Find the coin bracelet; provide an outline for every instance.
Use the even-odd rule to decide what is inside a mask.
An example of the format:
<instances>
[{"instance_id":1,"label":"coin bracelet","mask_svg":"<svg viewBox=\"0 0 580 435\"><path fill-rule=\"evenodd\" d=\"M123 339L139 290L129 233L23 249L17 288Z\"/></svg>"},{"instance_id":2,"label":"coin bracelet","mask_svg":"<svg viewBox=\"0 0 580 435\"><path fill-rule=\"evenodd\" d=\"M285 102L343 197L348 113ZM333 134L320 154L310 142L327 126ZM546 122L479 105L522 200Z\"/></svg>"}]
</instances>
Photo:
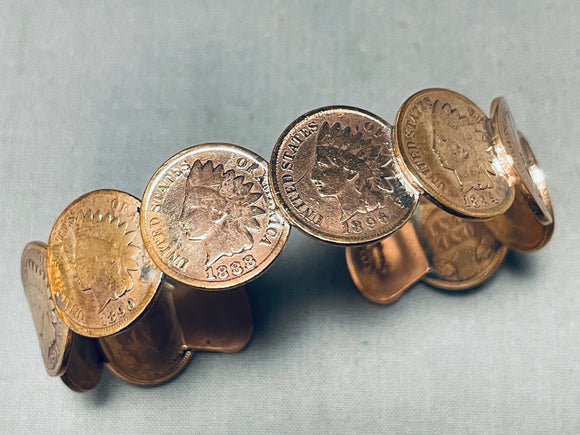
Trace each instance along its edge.
<instances>
[{"instance_id":1,"label":"coin bracelet","mask_svg":"<svg viewBox=\"0 0 580 435\"><path fill-rule=\"evenodd\" d=\"M544 176L525 137L517 130L506 100L500 97L492 101L490 119L468 98L449 90L436 88L419 91L403 102L393 126L366 110L345 106L322 107L300 116L285 129L274 146L270 163L248 150L232 144L208 143L189 147L164 162L150 179L141 201L123 192L102 189L82 196L69 205L54 224L47 245L33 241L25 247L21 261L22 283L33 317L46 370L52 376L59 376L73 391L87 391L98 384L104 366L127 382L144 385L158 384L174 378L187 366L196 350L232 353L244 349L252 335L251 309L244 285L264 273L285 247L292 224L310 237L346 248L347 267L356 286L369 301L390 305L418 280L444 290L464 290L481 284L497 270L508 249L527 251L539 249L549 241L554 229L554 215Z\"/></svg>"},{"instance_id":2,"label":"coin bracelet","mask_svg":"<svg viewBox=\"0 0 580 435\"><path fill-rule=\"evenodd\" d=\"M271 156L270 179L274 196L286 218L306 234L316 239L346 247L347 264L354 282L368 299L383 304L394 302L412 284L421 278L435 287L451 290L466 289L480 284L496 270L508 249L524 251L539 249L549 241L554 227L553 211L543 175L524 136L517 131L505 99L497 97L492 103L490 120L470 99L450 90L434 88L419 91L406 100L399 110L393 127L375 115L360 109L343 106L325 107L308 112L291 123L278 139Z\"/></svg>"},{"instance_id":3,"label":"coin bracelet","mask_svg":"<svg viewBox=\"0 0 580 435\"><path fill-rule=\"evenodd\" d=\"M30 243L23 252L21 269L23 284L32 310L47 371L53 375L65 374L61 377L74 391L85 391L95 386L100 377L100 371L82 372L94 367L102 367L103 355L106 366L125 380L140 384L155 384L171 379L184 368L195 350L231 353L241 350L250 341L252 329L251 310L245 289L240 287L214 295L176 283L171 283L150 259L140 239L139 220L140 202L126 193L101 189L85 195L73 202L60 216L52 231L48 247L39 243ZM38 287L47 291L46 301L29 295L38 293ZM90 352L88 341L94 347L98 345L100 352ZM79 352L86 359L80 364ZM62 337L61 341L55 343L57 337ZM46 303L42 307L37 300ZM54 336L55 340L43 339ZM54 361L47 360L49 354Z\"/></svg>"}]
</instances>

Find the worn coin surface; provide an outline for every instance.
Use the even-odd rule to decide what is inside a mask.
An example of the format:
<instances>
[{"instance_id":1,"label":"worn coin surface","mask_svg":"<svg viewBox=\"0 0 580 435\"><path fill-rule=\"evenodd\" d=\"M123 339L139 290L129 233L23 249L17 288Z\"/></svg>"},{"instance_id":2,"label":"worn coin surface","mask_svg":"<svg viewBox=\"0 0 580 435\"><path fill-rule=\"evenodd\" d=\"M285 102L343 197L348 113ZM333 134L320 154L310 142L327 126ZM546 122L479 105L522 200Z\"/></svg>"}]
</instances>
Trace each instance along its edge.
<instances>
[{"instance_id":1,"label":"worn coin surface","mask_svg":"<svg viewBox=\"0 0 580 435\"><path fill-rule=\"evenodd\" d=\"M500 265L507 252L507 247L497 240L487 228L485 223L461 218L455 215L450 214L433 204L426 201L421 204L413 218L420 238L423 243L426 254L430 264L430 271L423 277L424 281L436 287L449 290L464 290L480 284L492 275Z\"/></svg>"},{"instance_id":2,"label":"worn coin surface","mask_svg":"<svg viewBox=\"0 0 580 435\"><path fill-rule=\"evenodd\" d=\"M144 193L141 217L141 228L144 242L150 254L162 270L177 281L199 288L218 290L238 286L256 277L270 265L283 248L289 235L290 227L275 204L269 187L267 162L252 152L236 145L215 143L193 146L172 157L160 167L151 179Z\"/></svg>"},{"instance_id":3,"label":"worn coin surface","mask_svg":"<svg viewBox=\"0 0 580 435\"><path fill-rule=\"evenodd\" d=\"M419 186L431 199L451 213L466 217L479 218L490 218L505 212L513 202L514 192L505 176L491 137L488 118L475 104L465 97L452 91L444 89L427 89L418 92L407 99L397 113L395 125L395 150L400 158Z\"/></svg>"},{"instance_id":4,"label":"worn coin surface","mask_svg":"<svg viewBox=\"0 0 580 435\"><path fill-rule=\"evenodd\" d=\"M24 249L21 258L21 277L24 290L32 315L40 346L45 368L50 376L57 376L62 374L66 369L68 361L73 334L57 314L51 295L47 274L47 245L40 242L29 242Z\"/></svg>"},{"instance_id":5,"label":"worn coin surface","mask_svg":"<svg viewBox=\"0 0 580 435\"><path fill-rule=\"evenodd\" d=\"M527 140L522 134L518 133L521 158L524 163L539 198L533 200L528 189L524 188L521 183L516 184L516 193L512 206L503 214L484 223L496 238L511 249L522 251L530 251L539 249L548 243L553 233L555 221L551 202L546 185L543 172L538 166ZM533 205L538 200L543 204L542 209Z\"/></svg>"},{"instance_id":6,"label":"worn coin surface","mask_svg":"<svg viewBox=\"0 0 580 435\"><path fill-rule=\"evenodd\" d=\"M57 220L50 235L48 251L48 275L53 299L61 317L69 327L79 334L91 337L101 337L117 333L137 319L146 309L155 296L163 273L154 263L144 248L139 227L139 200L126 193L112 190L98 190L82 196L67 207Z\"/></svg>"},{"instance_id":7,"label":"worn coin surface","mask_svg":"<svg viewBox=\"0 0 580 435\"><path fill-rule=\"evenodd\" d=\"M536 217L539 222L548 225L552 222L552 213L545 201L536 181L532 177L530 171L532 167L537 168L537 162L526 140L524 146L515 125L512 114L504 97L498 97L493 100L491 106L491 118L496 140L505 150L504 162L506 171Z\"/></svg>"},{"instance_id":8,"label":"worn coin surface","mask_svg":"<svg viewBox=\"0 0 580 435\"><path fill-rule=\"evenodd\" d=\"M126 330L114 336L99 339L99 343L104 354L107 367L114 373L128 382L144 385L153 385L168 381L177 375L186 367L192 356L193 352L184 348L179 326L174 311L170 293L163 284L155 303L141 319Z\"/></svg>"},{"instance_id":9,"label":"worn coin surface","mask_svg":"<svg viewBox=\"0 0 580 435\"><path fill-rule=\"evenodd\" d=\"M292 122L279 138L273 150L270 168L274 196L287 218L302 231L319 240L342 245L356 245L378 240L395 231L408 220L417 204L419 193L404 176L394 155L391 135L392 127L377 116L357 108L337 106L313 110Z\"/></svg>"}]
</instances>

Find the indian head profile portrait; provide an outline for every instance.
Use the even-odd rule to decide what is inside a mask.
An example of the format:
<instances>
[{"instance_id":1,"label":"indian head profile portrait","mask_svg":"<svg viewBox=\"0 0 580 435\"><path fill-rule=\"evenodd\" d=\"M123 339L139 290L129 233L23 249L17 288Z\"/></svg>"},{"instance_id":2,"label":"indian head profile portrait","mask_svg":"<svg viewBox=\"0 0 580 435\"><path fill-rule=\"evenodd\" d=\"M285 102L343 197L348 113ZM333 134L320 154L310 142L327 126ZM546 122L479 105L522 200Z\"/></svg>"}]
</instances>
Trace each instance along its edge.
<instances>
[{"instance_id":1,"label":"indian head profile portrait","mask_svg":"<svg viewBox=\"0 0 580 435\"><path fill-rule=\"evenodd\" d=\"M139 268L137 263L133 257L139 252L139 248L131 244L136 235L135 231L127 231L127 224L108 214L102 215L89 210L80 214L75 226L75 237L72 263L75 267L75 277L83 292L91 292L98 303L98 313L102 312L109 302L116 300L122 296L133 287L134 283L130 271L135 271Z\"/></svg>"},{"instance_id":2,"label":"indian head profile portrait","mask_svg":"<svg viewBox=\"0 0 580 435\"><path fill-rule=\"evenodd\" d=\"M491 142L488 138L488 133L483 129L479 129L477 124L466 116L461 116L458 109L452 108L450 104L437 100L433 106L432 113L433 126L431 147L442 167L452 172L458 183L460 193L464 194L473 189L478 190L492 189L497 172L494 167L494 156Z\"/></svg>"},{"instance_id":3,"label":"indian head profile portrait","mask_svg":"<svg viewBox=\"0 0 580 435\"><path fill-rule=\"evenodd\" d=\"M402 209L413 205L413 198L408 194L398 177L392 156L380 145L374 145L371 139L363 139L362 132L353 133L348 125L344 130L338 122L330 126L328 122L324 122L320 130L317 138L315 163L311 172L311 179L319 194L322 198L333 197L339 202L341 213L340 221L344 222L357 213L366 213L385 205L387 197L391 197Z\"/></svg>"},{"instance_id":4,"label":"indian head profile portrait","mask_svg":"<svg viewBox=\"0 0 580 435\"><path fill-rule=\"evenodd\" d=\"M265 196L260 192L253 192L254 183L245 181L244 176L236 175L234 170L224 170L222 163L215 166L211 160L202 163L198 158L192 165L186 180L183 203L178 220L180 225L188 240L201 242L206 255L205 266L208 267L224 256L230 256L251 249L254 245L254 237L253 232L259 232L262 228L258 218L266 213L265 209L259 206Z\"/></svg>"}]
</instances>

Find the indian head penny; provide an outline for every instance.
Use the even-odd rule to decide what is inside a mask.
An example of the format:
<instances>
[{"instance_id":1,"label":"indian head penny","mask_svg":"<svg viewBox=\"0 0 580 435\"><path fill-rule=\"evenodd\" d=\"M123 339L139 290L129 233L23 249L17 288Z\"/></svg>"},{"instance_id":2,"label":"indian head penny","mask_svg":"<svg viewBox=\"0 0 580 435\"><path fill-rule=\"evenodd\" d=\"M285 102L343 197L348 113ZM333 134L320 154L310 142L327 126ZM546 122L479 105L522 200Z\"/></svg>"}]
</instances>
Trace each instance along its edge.
<instances>
[{"instance_id":1,"label":"indian head penny","mask_svg":"<svg viewBox=\"0 0 580 435\"><path fill-rule=\"evenodd\" d=\"M139 227L139 200L126 193L112 190L98 190L80 197L67 207L57 220L50 235L48 249L48 276L53 299L60 316L71 329L80 334L91 337L101 337L115 334L136 320L146 309L155 296L162 276L160 269L156 267L144 248Z\"/></svg>"},{"instance_id":2,"label":"indian head penny","mask_svg":"<svg viewBox=\"0 0 580 435\"><path fill-rule=\"evenodd\" d=\"M391 137L392 126L370 113L356 108L336 106L317 109L298 118L282 133L273 150L271 161L271 181L275 198L288 219L306 234L323 241L343 245L357 245L377 240L395 231L409 219L418 201L418 192L404 176L394 155Z\"/></svg>"},{"instance_id":3,"label":"indian head penny","mask_svg":"<svg viewBox=\"0 0 580 435\"><path fill-rule=\"evenodd\" d=\"M270 193L267 162L252 152L236 145L215 143L193 146L172 157L160 167L151 179L144 193L141 226L144 242L150 254L165 273L181 283L204 289L223 289L238 286L256 277L268 267L284 247L290 231L290 226L279 211Z\"/></svg>"},{"instance_id":4,"label":"indian head penny","mask_svg":"<svg viewBox=\"0 0 580 435\"><path fill-rule=\"evenodd\" d=\"M465 217L478 218L490 218L505 212L513 202L514 192L505 176L491 137L488 118L473 102L461 95L447 89L426 89L415 94L405 101L397 114L395 125L395 150L419 187L435 202L449 212Z\"/></svg>"},{"instance_id":5,"label":"indian head penny","mask_svg":"<svg viewBox=\"0 0 580 435\"><path fill-rule=\"evenodd\" d=\"M51 295L47 275L46 263L47 259L47 245L40 242L31 242L25 246L21 259L21 276L24 290L32 315L40 346L45 368L50 376L59 376L66 370L73 334L57 314Z\"/></svg>"},{"instance_id":6,"label":"indian head penny","mask_svg":"<svg viewBox=\"0 0 580 435\"><path fill-rule=\"evenodd\" d=\"M516 187L521 193L539 222L548 225L552 222L552 212L549 208L538 186L537 181L534 180L530 171L532 166L537 167L534 155L529 147L528 143L521 140L515 125L512 114L506 101L503 97L499 97L492 100L491 111L492 122L496 136L495 138L505 150L506 170L511 177ZM528 163L533 160L533 164Z\"/></svg>"}]
</instances>

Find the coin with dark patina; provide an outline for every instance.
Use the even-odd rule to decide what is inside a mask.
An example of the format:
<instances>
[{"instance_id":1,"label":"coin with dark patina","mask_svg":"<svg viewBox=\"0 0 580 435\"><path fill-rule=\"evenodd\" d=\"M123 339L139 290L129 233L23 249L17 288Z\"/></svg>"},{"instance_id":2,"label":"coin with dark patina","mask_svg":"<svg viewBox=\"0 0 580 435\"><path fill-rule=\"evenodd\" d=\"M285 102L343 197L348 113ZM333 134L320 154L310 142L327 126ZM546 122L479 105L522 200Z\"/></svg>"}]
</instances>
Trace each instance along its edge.
<instances>
[{"instance_id":1,"label":"coin with dark patina","mask_svg":"<svg viewBox=\"0 0 580 435\"><path fill-rule=\"evenodd\" d=\"M45 367L50 376L59 376L65 371L68 361L73 333L59 317L52 299L47 274L46 264L47 260L47 245L40 242L31 242L25 246L21 259L21 277L24 290L32 315Z\"/></svg>"},{"instance_id":2,"label":"coin with dark patina","mask_svg":"<svg viewBox=\"0 0 580 435\"><path fill-rule=\"evenodd\" d=\"M267 162L255 154L239 146L217 143L198 145L187 149L172 157L160 167L151 179L144 193L141 217L141 228L145 245L150 254L165 273L181 283L205 289L224 289L238 286L256 277L270 265L284 247L291 227L279 211L270 193Z\"/></svg>"},{"instance_id":3,"label":"coin with dark patina","mask_svg":"<svg viewBox=\"0 0 580 435\"><path fill-rule=\"evenodd\" d=\"M155 296L162 276L161 270L156 266L144 248L139 227L139 200L126 193L112 190L98 190L82 196L67 207L57 220L50 235L48 251L48 276L53 299L60 316L71 329L84 336L101 337L117 333L137 319L146 309Z\"/></svg>"},{"instance_id":4,"label":"coin with dark patina","mask_svg":"<svg viewBox=\"0 0 580 435\"><path fill-rule=\"evenodd\" d=\"M404 176L394 155L391 137L391 126L373 114L356 108L336 106L318 109L310 112L293 121L279 138L273 150L270 167L274 197L289 220L305 233L319 240L342 245L356 245L378 240L395 231L410 217L418 201L418 192Z\"/></svg>"},{"instance_id":5,"label":"coin with dark patina","mask_svg":"<svg viewBox=\"0 0 580 435\"><path fill-rule=\"evenodd\" d=\"M417 184L432 200L450 212L464 217L479 218L491 218L505 212L513 202L514 192L505 176L491 137L488 118L475 104L465 97L452 91L444 89L425 89L411 96L398 111L395 124L395 150Z\"/></svg>"}]
</instances>

